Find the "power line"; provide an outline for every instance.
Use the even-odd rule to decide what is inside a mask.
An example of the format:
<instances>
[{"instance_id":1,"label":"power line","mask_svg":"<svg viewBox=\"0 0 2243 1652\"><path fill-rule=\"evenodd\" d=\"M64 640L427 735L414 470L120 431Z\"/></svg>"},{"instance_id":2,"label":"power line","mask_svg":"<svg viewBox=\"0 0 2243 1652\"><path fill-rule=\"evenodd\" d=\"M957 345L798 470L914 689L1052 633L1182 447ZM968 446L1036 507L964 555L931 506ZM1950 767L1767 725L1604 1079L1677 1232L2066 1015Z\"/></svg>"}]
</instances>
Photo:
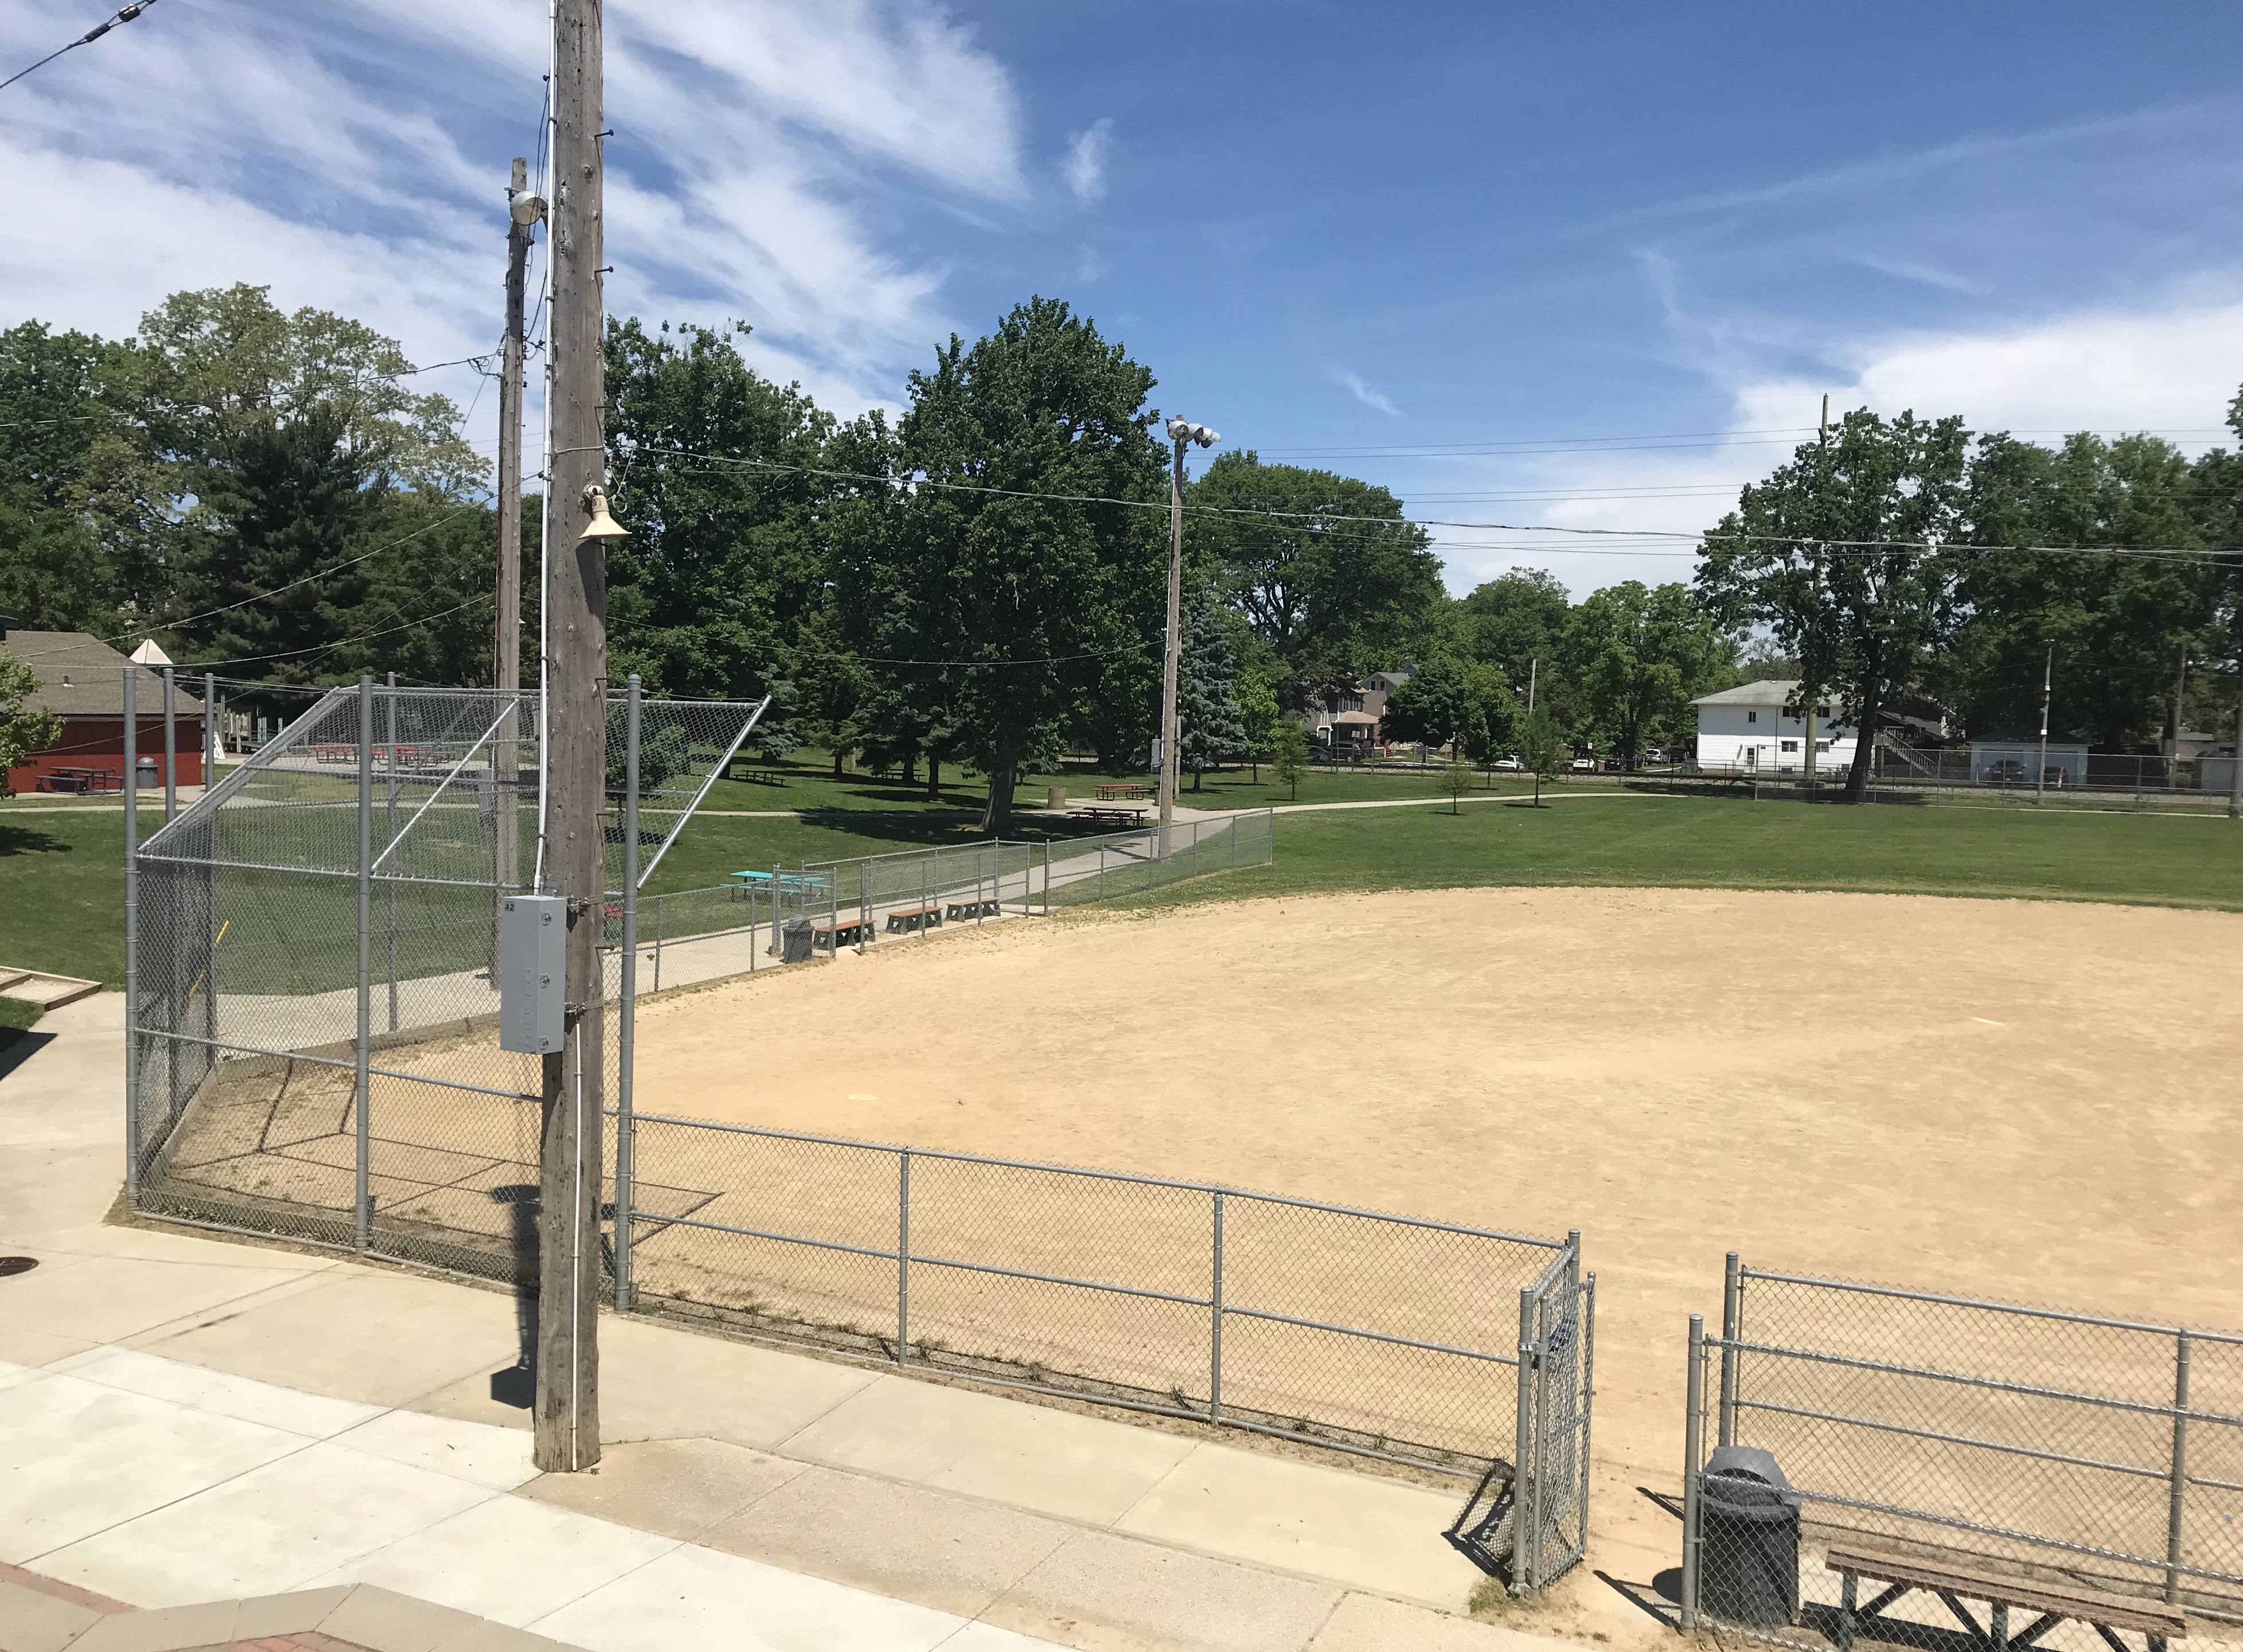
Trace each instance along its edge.
<instances>
[{"instance_id":1,"label":"power line","mask_svg":"<svg viewBox=\"0 0 2243 1652\"><path fill-rule=\"evenodd\" d=\"M96 41L117 26L133 21L156 3L156 0L133 0L82 36L0 83L0 91L71 50Z\"/></svg>"},{"instance_id":2,"label":"power line","mask_svg":"<svg viewBox=\"0 0 2243 1652\"><path fill-rule=\"evenodd\" d=\"M489 593L482 593L447 609L421 616L401 624L347 636L333 641L255 656L239 656L226 660L175 662L175 669L181 671L291 659L307 654L321 659L347 646L413 629L461 612L491 598Z\"/></svg>"}]
</instances>

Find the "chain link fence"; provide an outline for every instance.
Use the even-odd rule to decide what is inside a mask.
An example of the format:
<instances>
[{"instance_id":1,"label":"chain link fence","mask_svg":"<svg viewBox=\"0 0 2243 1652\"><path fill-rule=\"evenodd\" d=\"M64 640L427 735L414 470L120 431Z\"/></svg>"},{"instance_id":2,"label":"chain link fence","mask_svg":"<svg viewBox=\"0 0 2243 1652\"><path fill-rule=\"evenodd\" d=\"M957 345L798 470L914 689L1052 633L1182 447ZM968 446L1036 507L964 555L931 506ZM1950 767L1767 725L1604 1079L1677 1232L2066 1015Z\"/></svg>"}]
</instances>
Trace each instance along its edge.
<instances>
[{"instance_id":1,"label":"chain link fence","mask_svg":"<svg viewBox=\"0 0 2243 1652\"><path fill-rule=\"evenodd\" d=\"M2243 1337L1749 1269L1730 1258L1721 1335L1708 1337L1691 1320L1681 1622L1730 1625L1765 1637L1846 1646L1862 1637L1931 1649L2038 1645L2088 1652L2132 1629L2159 1648L2187 1619L2199 1636L2243 1637ZM2031 1625L2010 1633L2012 1609L2034 1615Z\"/></svg>"}]
</instances>

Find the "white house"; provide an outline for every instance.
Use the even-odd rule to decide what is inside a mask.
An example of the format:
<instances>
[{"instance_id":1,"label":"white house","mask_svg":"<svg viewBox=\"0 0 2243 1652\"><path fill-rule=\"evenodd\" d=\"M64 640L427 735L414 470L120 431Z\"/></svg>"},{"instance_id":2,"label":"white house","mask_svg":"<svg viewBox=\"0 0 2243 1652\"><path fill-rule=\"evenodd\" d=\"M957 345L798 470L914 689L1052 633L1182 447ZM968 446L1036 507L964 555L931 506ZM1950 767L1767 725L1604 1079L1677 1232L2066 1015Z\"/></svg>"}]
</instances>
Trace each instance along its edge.
<instances>
[{"instance_id":1,"label":"white house","mask_svg":"<svg viewBox=\"0 0 2243 1652\"><path fill-rule=\"evenodd\" d=\"M1397 669L1373 672L1351 688L1327 696L1323 703L1302 715L1302 724L1312 740L1329 746L1365 749L1380 741L1384 711L1388 696L1416 671L1415 662L1404 662Z\"/></svg>"},{"instance_id":2,"label":"white house","mask_svg":"<svg viewBox=\"0 0 2243 1652\"><path fill-rule=\"evenodd\" d=\"M1973 737L1970 742L1971 782L1979 784L2032 785L2043 762L2043 748L2038 725L1994 730ZM2088 777L2088 748L2084 742L2052 738L2045 745L2046 782L2070 786L2085 784Z\"/></svg>"},{"instance_id":3,"label":"white house","mask_svg":"<svg viewBox=\"0 0 2243 1652\"><path fill-rule=\"evenodd\" d=\"M1809 737L1806 708L1791 705L1800 680L1761 680L1694 700L1698 716L1696 768L1703 772L1803 773ZM1817 774L1842 774L1853 762L1857 742L1854 727L1833 722L1836 708L1826 702L1815 710L1813 743Z\"/></svg>"}]
</instances>

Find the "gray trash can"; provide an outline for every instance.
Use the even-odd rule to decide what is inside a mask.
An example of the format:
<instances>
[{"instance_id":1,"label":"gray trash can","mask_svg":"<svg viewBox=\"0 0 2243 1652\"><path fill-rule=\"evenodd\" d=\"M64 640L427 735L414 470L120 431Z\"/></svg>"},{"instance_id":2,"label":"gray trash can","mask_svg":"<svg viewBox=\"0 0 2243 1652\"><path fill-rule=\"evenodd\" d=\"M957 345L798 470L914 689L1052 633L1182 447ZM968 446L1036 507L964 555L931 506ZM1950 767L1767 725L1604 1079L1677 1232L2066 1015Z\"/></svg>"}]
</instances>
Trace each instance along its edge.
<instances>
[{"instance_id":1,"label":"gray trash can","mask_svg":"<svg viewBox=\"0 0 2243 1652\"><path fill-rule=\"evenodd\" d=\"M782 964L812 960L813 954L812 926L810 918L799 917L785 921L782 928Z\"/></svg>"},{"instance_id":2,"label":"gray trash can","mask_svg":"<svg viewBox=\"0 0 2243 1652\"><path fill-rule=\"evenodd\" d=\"M1741 1625L1766 1628L1800 1622L1799 1562L1801 1501L1769 1452L1757 1447L1731 1446L1715 1449L1700 1481L1699 1605L1705 1613Z\"/></svg>"},{"instance_id":3,"label":"gray trash can","mask_svg":"<svg viewBox=\"0 0 2243 1652\"><path fill-rule=\"evenodd\" d=\"M137 758L135 768L135 789L160 788L161 777L158 762L152 756L143 755Z\"/></svg>"}]
</instances>

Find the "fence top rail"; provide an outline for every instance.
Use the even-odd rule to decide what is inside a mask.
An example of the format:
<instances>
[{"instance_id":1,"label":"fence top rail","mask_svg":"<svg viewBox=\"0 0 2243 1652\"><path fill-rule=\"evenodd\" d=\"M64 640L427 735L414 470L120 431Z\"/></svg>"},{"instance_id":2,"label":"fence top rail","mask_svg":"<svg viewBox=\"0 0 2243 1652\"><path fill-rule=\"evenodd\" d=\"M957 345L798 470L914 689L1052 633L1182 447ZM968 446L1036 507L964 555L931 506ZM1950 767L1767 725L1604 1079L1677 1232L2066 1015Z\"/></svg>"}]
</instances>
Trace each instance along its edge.
<instances>
[{"instance_id":1,"label":"fence top rail","mask_svg":"<svg viewBox=\"0 0 2243 1652\"><path fill-rule=\"evenodd\" d=\"M1853 1281L1835 1279L1740 1266L1739 1278L1743 1280L1755 1279L1995 1313L2103 1328L2176 1337L2186 1335L2195 1340L2243 1346L2243 1333L2202 1330L2192 1327L2127 1320L2070 1311Z\"/></svg>"},{"instance_id":2,"label":"fence top rail","mask_svg":"<svg viewBox=\"0 0 2243 1652\"><path fill-rule=\"evenodd\" d=\"M939 1160L1142 1185L1278 1205L1562 1252L1571 1241L1491 1230L1229 1186L1057 1164L1009 1159L947 1151L635 1111L633 1123L707 1131ZM610 1116L620 1116L619 1110L609 1109Z\"/></svg>"}]
</instances>

